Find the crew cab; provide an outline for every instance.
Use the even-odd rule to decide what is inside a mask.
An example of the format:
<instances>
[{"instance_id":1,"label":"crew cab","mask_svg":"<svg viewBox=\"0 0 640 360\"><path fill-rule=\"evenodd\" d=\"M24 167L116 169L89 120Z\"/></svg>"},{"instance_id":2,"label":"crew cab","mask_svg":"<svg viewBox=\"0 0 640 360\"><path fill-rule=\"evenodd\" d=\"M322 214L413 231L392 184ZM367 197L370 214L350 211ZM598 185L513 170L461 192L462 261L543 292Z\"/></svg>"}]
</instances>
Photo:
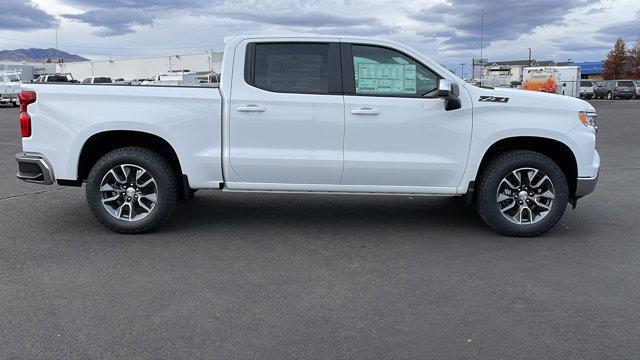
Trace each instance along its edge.
<instances>
[{"instance_id":1,"label":"crew cab","mask_svg":"<svg viewBox=\"0 0 640 360\"><path fill-rule=\"evenodd\" d=\"M141 87L137 86L25 84L20 95L20 118L23 152L16 155L19 169L18 178L33 182L85 187L89 207L98 220L110 229L125 233L142 233L156 228L170 216L178 198L190 198L197 189L248 192L459 196L476 205L479 214L493 230L508 236L537 236L554 226L563 215L567 205L595 190L601 160L596 149L596 114L590 103L567 96L513 89L483 88L468 84L442 66L410 48L396 42L352 37L292 36L238 36L226 40L219 87Z\"/></svg>"}]
</instances>

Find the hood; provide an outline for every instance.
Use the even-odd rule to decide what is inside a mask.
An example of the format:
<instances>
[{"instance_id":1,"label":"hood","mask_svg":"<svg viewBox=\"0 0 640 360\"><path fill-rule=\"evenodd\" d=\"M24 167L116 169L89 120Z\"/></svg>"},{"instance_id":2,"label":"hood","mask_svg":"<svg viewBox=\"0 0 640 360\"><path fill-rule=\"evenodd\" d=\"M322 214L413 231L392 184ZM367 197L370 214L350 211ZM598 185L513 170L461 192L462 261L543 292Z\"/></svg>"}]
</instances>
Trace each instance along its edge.
<instances>
[{"instance_id":1,"label":"hood","mask_svg":"<svg viewBox=\"0 0 640 360\"><path fill-rule=\"evenodd\" d=\"M557 94L510 88L482 88L468 84L467 88L473 96L476 103L480 101L480 96L494 96L500 98L508 98L508 101L503 104L510 107L513 106L526 107L531 108L569 110L582 111L595 111L594 107L586 101L576 98Z\"/></svg>"}]
</instances>

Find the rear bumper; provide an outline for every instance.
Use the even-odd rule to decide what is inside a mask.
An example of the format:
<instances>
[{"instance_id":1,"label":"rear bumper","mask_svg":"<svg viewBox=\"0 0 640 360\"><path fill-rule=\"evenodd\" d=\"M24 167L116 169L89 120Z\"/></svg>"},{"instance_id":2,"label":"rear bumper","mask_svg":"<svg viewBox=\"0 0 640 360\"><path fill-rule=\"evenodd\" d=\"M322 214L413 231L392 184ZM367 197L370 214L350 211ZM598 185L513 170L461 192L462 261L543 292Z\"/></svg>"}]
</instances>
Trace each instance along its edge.
<instances>
[{"instance_id":1,"label":"rear bumper","mask_svg":"<svg viewBox=\"0 0 640 360\"><path fill-rule=\"evenodd\" d=\"M46 185L50 185L54 183L55 179L51 166L43 155L35 153L20 153L15 155L15 158L18 164L17 178L29 182L38 183Z\"/></svg>"},{"instance_id":2,"label":"rear bumper","mask_svg":"<svg viewBox=\"0 0 640 360\"><path fill-rule=\"evenodd\" d=\"M594 191L598 180L599 174L592 178L578 178L576 186L575 198L580 198L590 194Z\"/></svg>"}]
</instances>

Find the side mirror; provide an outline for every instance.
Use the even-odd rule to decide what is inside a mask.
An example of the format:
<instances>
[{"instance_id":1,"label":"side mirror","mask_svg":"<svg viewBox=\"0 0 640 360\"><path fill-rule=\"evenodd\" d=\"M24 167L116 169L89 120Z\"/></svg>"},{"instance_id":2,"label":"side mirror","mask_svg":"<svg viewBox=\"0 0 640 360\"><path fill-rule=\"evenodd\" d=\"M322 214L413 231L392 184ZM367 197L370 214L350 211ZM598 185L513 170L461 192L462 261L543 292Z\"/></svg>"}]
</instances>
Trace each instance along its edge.
<instances>
[{"instance_id":1,"label":"side mirror","mask_svg":"<svg viewBox=\"0 0 640 360\"><path fill-rule=\"evenodd\" d=\"M452 93L452 85L453 85L451 81L447 79L441 79L439 80L438 89L438 96L441 97L449 97Z\"/></svg>"},{"instance_id":2,"label":"side mirror","mask_svg":"<svg viewBox=\"0 0 640 360\"><path fill-rule=\"evenodd\" d=\"M456 83L454 83L447 79L440 79L438 86L438 96L445 99L445 110L448 111L459 109L461 108L461 102L459 98L460 91L459 90L459 85Z\"/></svg>"}]
</instances>

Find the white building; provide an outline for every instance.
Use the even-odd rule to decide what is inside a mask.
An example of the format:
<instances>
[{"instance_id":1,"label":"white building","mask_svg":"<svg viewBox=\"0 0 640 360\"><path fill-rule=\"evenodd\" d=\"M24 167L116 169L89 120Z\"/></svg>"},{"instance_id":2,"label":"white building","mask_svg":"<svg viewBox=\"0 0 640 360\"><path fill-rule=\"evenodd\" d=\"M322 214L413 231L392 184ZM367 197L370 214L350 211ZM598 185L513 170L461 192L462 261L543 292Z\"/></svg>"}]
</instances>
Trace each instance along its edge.
<instances>
[{"instance_id":1,"label":"white building","mask_svg":"<svg viewBox=\"0 0 640 360\"><path fill-rule=\"evenodd\" d=\"M156 75L174 70L188 70L201 73L210 72L220 72L222 57L222 52L207 52L207 53L150 57L144 58L104 60L66 63L56 64L56 72L61 73L71 73L75 80L81 80L88 77L100 76L109 77L114 79L121 78L128 80L144 78L149 78Z\"/></svg>"}]
</instances>

